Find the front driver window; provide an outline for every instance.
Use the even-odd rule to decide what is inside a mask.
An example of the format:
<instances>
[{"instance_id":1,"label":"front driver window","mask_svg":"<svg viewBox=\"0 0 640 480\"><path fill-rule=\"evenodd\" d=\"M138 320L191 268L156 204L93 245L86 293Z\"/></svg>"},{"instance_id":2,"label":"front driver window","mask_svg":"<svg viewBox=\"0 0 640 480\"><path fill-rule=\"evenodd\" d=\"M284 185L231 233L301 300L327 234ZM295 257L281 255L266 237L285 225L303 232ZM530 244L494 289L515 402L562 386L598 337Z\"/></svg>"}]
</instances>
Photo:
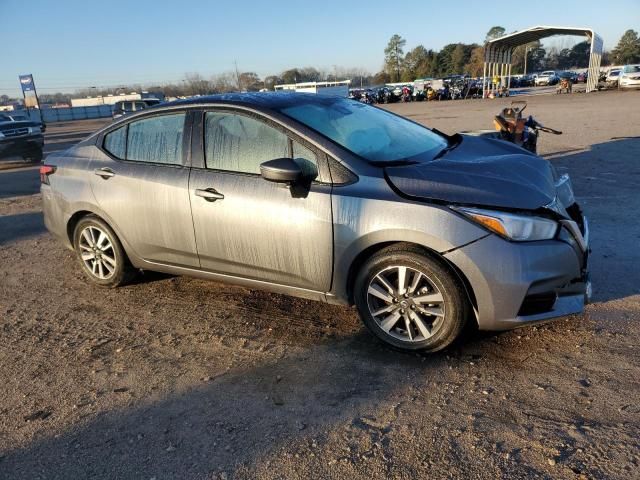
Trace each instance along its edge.
<instances>
[{"instance_id":1,"label":"front driver window","mask_svg":"<svg viewBox=\"0 0 640 480\"><path fill-rule=\"evenodd\" d=\"M227 112L207 112L205 118L205 156L207 168L243 173L260 174L260 164L266 161L289 156L288 138L285 134L256 119L243 115Z\"/></svg>"}]
</instances>

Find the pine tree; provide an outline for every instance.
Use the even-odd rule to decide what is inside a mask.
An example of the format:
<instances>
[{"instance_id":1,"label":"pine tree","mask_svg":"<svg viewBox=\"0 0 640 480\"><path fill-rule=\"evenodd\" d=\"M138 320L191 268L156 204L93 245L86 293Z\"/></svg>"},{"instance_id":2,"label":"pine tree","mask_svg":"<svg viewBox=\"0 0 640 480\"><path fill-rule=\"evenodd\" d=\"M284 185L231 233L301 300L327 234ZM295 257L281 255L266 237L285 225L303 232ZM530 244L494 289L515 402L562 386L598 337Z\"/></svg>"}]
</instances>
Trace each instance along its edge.
<instances>
[{"instance_id":1,"label":"pine tree","mask_svg":"<svg viewBox=\"0 0 640 480\"><path fill-rule=\"evenodd\" d=\"M622 36L617 45L611 53L613 59L616 64L627 64L640 62L640 39L637 32L629 28Z\"/></svg>"},{"instance_id":2,"label":"pine tree","mask_svg":"<svg viewBox=\"0 0 640 480\"><path fill-rule=\"evenodd\" d=\"M384 51L385 55L385 70L393 80L394 82L398 82L400 79L401 65L404 58L404 51L403 49L407 41L397 34L394 34L389 41L387 46Z\"/></svg>"}]
</instances>

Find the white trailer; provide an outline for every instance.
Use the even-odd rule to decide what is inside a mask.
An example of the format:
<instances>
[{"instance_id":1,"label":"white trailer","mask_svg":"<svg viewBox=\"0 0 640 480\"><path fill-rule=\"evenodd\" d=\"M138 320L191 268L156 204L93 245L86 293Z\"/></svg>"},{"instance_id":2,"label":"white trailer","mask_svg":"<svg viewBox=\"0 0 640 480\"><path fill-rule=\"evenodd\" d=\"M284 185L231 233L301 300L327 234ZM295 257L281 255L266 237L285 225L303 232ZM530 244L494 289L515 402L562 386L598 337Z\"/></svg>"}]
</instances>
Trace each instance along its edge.
<instances>
[{"instance_id":1,"label":"white trailer","mask_svg":"<svg viewBox=\"0 0 640 480\"><path fill-rule=\"evenodd\" d=\"M79 98L71 98L71 107L80 107L106 105L112 105L119 101L129 101L140 100L143 96L139 93L131 92L133 93L127 94L123 93L118 95L113 95Z\"/></svg>"},{"instance_id":2,"label":"white trailer","mask_svg":"<svg viewBox=\"0 0 640 480\"><path fill-rule=\"evenodd\" d=\"M306 82L290 84L277 85L274 87L276 91L293 91L305 93L313 93L321 95L329 95L347 97L349 92L349 86L351 82L350 80L343 80L345 81L325 82Z\"/></svg>"}]
</instances>

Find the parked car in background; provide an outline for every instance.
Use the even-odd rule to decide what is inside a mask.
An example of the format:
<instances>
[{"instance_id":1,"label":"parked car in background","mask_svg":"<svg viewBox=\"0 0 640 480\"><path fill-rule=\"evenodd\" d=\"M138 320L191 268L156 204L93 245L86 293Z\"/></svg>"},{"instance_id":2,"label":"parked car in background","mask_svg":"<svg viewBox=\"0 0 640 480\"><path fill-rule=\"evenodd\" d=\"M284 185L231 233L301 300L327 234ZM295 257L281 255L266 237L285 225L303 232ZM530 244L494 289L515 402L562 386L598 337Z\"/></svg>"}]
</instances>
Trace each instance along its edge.
<instances>
[{"instance_id":1,"label":"parked car in background","mask_svg":"<svg viewBox=\"0 0 640 480\"><path fill-rule=\"evenodd\" d=\"M576 79L577 83L586 83L588 79L588 71L586 71L578 74Z\"/></svg>"},{"instance_id":2,"label":"parked car in background","mask_svg":"<svg viewBox=\"0 0 640 480\"><path fill-rule=\"evenodd\" d=\"M541 73L536 77L535 82L535 86L542 86L553 85L559 82L559 78L555 71L551 70L549 71L545 71Z\"/></svg>"},{"instance_id":3,"label":"parked car in background","mask_svg":"<svg viewBox=\"0 0 640 480\"><path fill-rule=\"evenodd\" d=\"M399 99L393 92L390 88L386 87L380 87L376 92L376 102L385 104L397 102Z\"/></svg>"},{"instance_id":4,"label":"parked car in background","mask_svg":"<svg viewBox=\"0 0 640 480\"><path fill-rule=\"evenodd\" d=\"M622 70L621 68L613 68L615 69L610 69L606 75L605 80L608 86L610 87L614 87L618 86L619 80Z\"/></svg>"},{"instance_id":5,"label":"parked car in background","mask_svg":"<svg viewBox=\"0 0 640 480\"><path fill-rule=\"evenodd\" d=\"M521 87L530 87L535 85L535 80L533 76L529 74L525 75L522 75L518 80L518 86Z\"/></svg>"},{"instance_id":6,"label":"parked car in background","mask_svg":"<svg viewBox=\"0 0 640 480\"><path fill-rule=\"evenodd\" d=\"M112 117L116 119L128 114L139 111L143 110L152 106L160 104L160 100L152 98L148 98L148 99L120 101L116 102L114 105Z\"/></svg>"},{"instance_id":7,"label":"parked car in background","mask_svg":"<svg viewBox=\"0 0 640 480\"><path fill-rule=\"evenodd\" d=\"M345 98L295 93L214 95L184 100L126 116L64 152L51 155L40 170L46 227L77 255L78 264L91 282L108 288L125 284L141 269L196 276L333 303L355 304L365 325L377 338L398 349L436 351L446 347L473 321L483 330L503 330L582 311L588 292L588 225L574 197L568 176L557 174L551 162L504 141L461 135L448 136L387 111Z\"/></svg>"},{"instance_id":8,"label":"parked car in background","mask_svg":"<svg viewBox=\"0 0 640 480\"><path fill-rule=\"evenodd\" d=\"M623 89L640 88L640 64L633 64L631 65L625 65L619 77L619 88Z\"/></svg>"},{"instance_id":9,"label":"parked car in background","mask_svg":"<svg viewBox=\"0 0 640 480\"><path fill-rule=\"evenodd\" d=\"M26 160L37 162L41 161L43 157L44 138L43 133L43 124L29 120L26 116L22 116L17 114L0 113L0 160L14 156L21 157Z\"/></svg>"}]
</instances>

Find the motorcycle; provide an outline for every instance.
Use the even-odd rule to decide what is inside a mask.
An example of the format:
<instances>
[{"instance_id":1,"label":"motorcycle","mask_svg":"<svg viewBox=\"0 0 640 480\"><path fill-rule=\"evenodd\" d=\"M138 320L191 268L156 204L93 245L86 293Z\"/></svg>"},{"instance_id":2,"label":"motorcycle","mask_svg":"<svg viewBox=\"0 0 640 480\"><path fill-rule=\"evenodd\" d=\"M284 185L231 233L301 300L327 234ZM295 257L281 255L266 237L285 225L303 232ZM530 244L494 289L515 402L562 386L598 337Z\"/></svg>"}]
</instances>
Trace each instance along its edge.
<instances>
[{"instance_id":1,"label":"motorcycle","mask_svg":"<svg viewBox=\"0 0 640 480\"><path fill-rule=\"evenodd\" d=\"M572 93L572 84L571 79L567 78L562 78L558 84L556 91L557 94L560 94L564 92L569 93L567 94Z\"/></svg>"},{"instance_id":2,"label":"motorcycle","mask_svg":"<svg viewBox=\"0 0 640 480\"><path fill-rule=\"evenodd\" d=\"M361 96L359 100L362 103L372 105L376 103L376 101L375 97L373 93L369 91L364 91Z\"/></svg>"},{"instance_id":3,"label":"motorcycle","mask_svg":"<svg viewBox=\"0 0 640 480\"><path fill-rule=\"evenodd\" d=\"M414 99L412 99L412 94L411 89L407 88L409 87L404 87L402 90L402 102L410 102Z\"/></svg>"},{"instance_id":4,"label":"motorcycle","mask_svg":"<svg viewBox=\"0 0 640 480\"><path fill-rule=\"evenodd\" d=\"M508 141L520 146L533 153L537 153L537 143L539 132L545 132L561 136L562 132L551 128L545 127L531 115L525 119L521 113L528 107L526 101L513 101L510 107L504 108L501 113L494 117L494 125L500 139Z\"/></svg>"}]
</instances>

